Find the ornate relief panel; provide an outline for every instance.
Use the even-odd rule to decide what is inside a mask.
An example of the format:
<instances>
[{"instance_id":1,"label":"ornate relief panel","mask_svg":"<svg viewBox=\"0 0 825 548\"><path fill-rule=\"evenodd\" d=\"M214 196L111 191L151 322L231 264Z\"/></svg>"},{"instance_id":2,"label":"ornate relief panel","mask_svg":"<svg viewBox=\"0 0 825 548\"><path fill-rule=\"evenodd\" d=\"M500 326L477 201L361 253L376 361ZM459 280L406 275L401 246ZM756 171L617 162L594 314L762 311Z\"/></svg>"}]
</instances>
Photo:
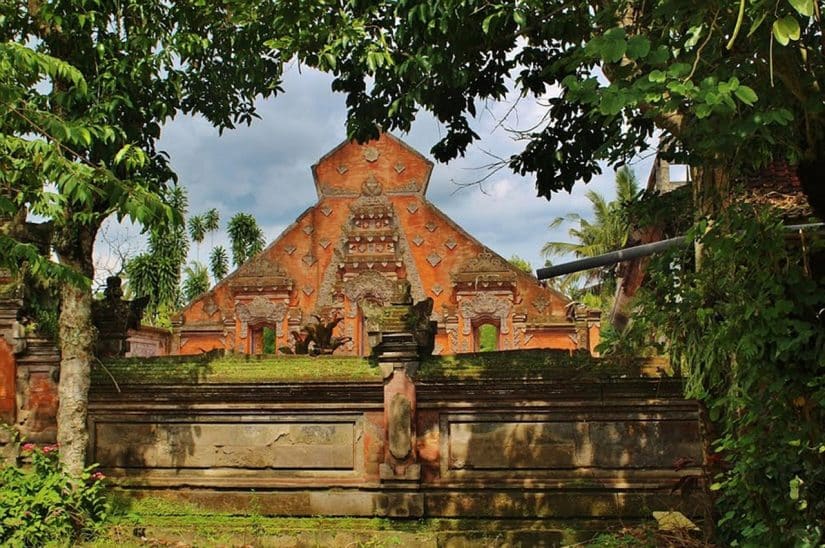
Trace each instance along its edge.
<instances>
[{"instance_id":1,"label":"ornate relief panel","mask_svg":"<svg viewBox=\"0 0 825 548\"><path fill-rule=\"evenodd\" d=\"M235 307L235 315L237 320L241 323L240 338L246 338L248 334L248 329L249 325L262 324L275 325L277 336L281 336L283 331L281 323L286 316L287 310L287 306L282 302L273 302L261 296L257 296L249 303L237 303Z\"/></svg>"},{"instance_id":2,"label":"ornate relief panel","mask_svg":"<svg viewBox=\"0 0 825 548\"><path fill-rule=\"evenodd\" d=\"M364 271L354 278L344 283L344 293L351 302L358 303L368 296L378 299L384 304L390 303L394 295L395 288L393 282L378 272L374 271Z\"/></svg>"},{"instance_id":3,"label":"ornate relief panel","mask_svg":"<svg viewBox=\"0 0 825 548\"><path fill-rule=\"evenodd\" d=\"M469 335L472 331L472 324L473 320L485 317L493 317L500 319L500 333L505 334L509 333L509 324L508 320L512 306L512 302L506 298L500 297L488 292L482 292L474 296L462 299L459 306L463 322L462 331L463 335Z\"/></svg>"}]
</instances>

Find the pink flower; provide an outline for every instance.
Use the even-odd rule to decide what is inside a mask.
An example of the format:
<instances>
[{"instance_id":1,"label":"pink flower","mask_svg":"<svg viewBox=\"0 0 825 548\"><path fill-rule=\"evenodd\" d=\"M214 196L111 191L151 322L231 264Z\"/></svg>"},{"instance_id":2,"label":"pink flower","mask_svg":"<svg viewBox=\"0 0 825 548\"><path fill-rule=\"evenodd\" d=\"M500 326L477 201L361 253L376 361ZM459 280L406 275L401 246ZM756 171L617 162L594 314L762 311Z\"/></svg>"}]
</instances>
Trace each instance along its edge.
<instances>
[{"instance_id":1,"label":"pink flower","mask_svg":"<svg viewBox=\"0 0 825 548\"><path fill-rule=\"evenodd\" d=\"M48 445L44 447L43 448L43 453L46 454L58 451L58 447L57 444L53 444L55 445Z\"/></svg>"},{"instance_id":2,"label":"pink flower","mask_svg":"<svg viewBox=\"0 0 825 548\"><path fill-rule=\"evenodd\" d=\"M22 445L21 450L25 452L30 452L35 450L36 449L36 445L32 443L26 443Z\"/></svg>"},{"instance_id":3,"label":"pink flower","mask_svg":"<svg viewBox=\"0 0 825 548\"><path fill-rule=\"evenodd\" d=\"M101 472L96 472L91 475L91 479L95 481L101 481L105 479L107 477Z\"/></svg>"}]
</instances>

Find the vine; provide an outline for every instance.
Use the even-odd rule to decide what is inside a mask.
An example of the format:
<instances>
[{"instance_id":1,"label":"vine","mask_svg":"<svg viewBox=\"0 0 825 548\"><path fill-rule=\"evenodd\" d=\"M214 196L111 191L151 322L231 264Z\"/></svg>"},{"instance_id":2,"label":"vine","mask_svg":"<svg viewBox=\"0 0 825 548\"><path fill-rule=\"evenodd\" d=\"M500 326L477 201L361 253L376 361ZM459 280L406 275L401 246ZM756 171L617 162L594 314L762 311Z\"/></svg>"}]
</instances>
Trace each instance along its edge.
<instances>
[{"instance_id":1,"label":"vine","mask_svg":"<svg viewBox=\"0 0 825 548\"><path fill-rule=\"evenodd\" d=\"M806 272L802 255L811 252L822 269L824 244L821 237L803 248L790 244L778 213L768 209L743 205L730 208L711 226L699 223L688 236L703 243L702 269L698 272L691 266L692 249L673 251L654 260L649 271L651 277L634 326L665 342L672 361L685 374L687 395L703 402L717 434L709 460L718 470L710 489L715 494L720 540L733 545L779 545L818 546L825 538L825 330L818 313L825 307L825 272Z\"/></svg>"}]
</instances>

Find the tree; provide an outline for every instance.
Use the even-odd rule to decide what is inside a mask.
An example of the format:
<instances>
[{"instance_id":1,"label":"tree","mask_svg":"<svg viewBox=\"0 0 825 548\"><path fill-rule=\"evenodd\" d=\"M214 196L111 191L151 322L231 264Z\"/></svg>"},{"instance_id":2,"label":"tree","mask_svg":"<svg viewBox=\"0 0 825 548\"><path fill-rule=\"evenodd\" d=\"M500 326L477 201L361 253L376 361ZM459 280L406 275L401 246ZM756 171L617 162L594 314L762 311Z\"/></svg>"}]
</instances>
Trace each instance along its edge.
<instances>
[{"instance_id":1,"label":"tree","mask_svg":"<svg viewBox=\"0 0 825 548\"><path fill-rule=\"evenodd\" d=\"M816 201L815 177L825 163L825 55L821 12L815 0L692 3L674 0L589 2L572 7L565 1L528 0L513 2L418 0L357 2L333 7L323 3L296 0L282 3L272 43L295 52L302 62L334 74L333 89L347 94L349 136L362 140L377 136L378 128L408 130L419 109L428 110L447 127L431 153L442 162L462 154L478 136L470 125L480 102L503 99L511 84L522 96L540 99L547 108L543 123L520 134L525 146L506 162L515 172L535 174L538 195L547 197L601 172L600 161L616 165L655 144L654 133L658 129L667 160L692 166L697 212L709 215L722 206L732 181L777 159L799 165L799 173L810 200Z\"/></svg>"},{"instance_id":2,"label":"tree","mask_svg":"<svg viewBox=\"0 0 825 548\"><path fill-rule=\"evenodd\" d=\"M209 290L210 285L209 274L206 266L199 262L193 261L184 268L183 295L185 301L190 302L203 293Z\"/></svg>"},{"instance_id":3,"label":"tree","mask_svg":"<svg viewBox=\"0 0 825 548\"><path fill-rule=\"evenodd\" d=\"M526 260L515 254L514 253L508 261L511 265L522 271L532 275L533 274L533 270L532 266L529 261Z\"/></svg>"},{"instance_id":4,"label":"tree","mask_svg":"<svg viewBox=\"0 0 825 548\"><path fill-rule=\"evenodd\" d=\"M206 235L206 230L204 222L204 217L200 215L193 215L188 220L188 229L191 240L196 244L197 254L199 258L199 248Z\"/></svg>"},{"instance_id":5,"label":"tree","mask_svg":"<svg viewBox=\"0 0 825 548\"><path fill-rule=\"evenodd\" d=\"M116 2L17 0L0 4L0 41L19 45L5 48L14 64L10 87L15 95L3 97L2 132L7 145L23 145L6 157L11 202L48 219L48 241L62 266L88 281L93 275L92 249L98 228L109 215L128 216L147 227L180 220L159 198L174 175L165 156L156 147L162 123L179 113L200 113L222 129L253 120L257 94L270 95L278 91L281 60L277 53L262 45L267 16L262 8L252 14L240 6L153 0L123 0ZM61 367L59 389L58 436L64 470L77 475L84 467L87 442L86 409L93 344L91 320L91 293L87 283L62 285L60 324ZM8 243L13 239L2 239L9 252L29 257L32 268L54 269L32 255L36 247ZM37 228L16 223L26 233L14 235L13 242L36 242ZM39 55L32 56L18 47L30 43ZM38 73L50 79L51 86L39 87Z\"/></svg>"},{"instance_id":6,"label":"tree","mask_svg":"<svg viewBox=\"0 0 825 548\"><path fill-rule=\"evenodd\" d=\"M238 213L230 219L227 229L231 242L233 261L236 266L239 266L254 256L262 250L265 243L263 232L258 225L257 221L252 215L244 213Z\"/></svg>"},{"instance_id":7,"label":"tree","mask_svg":"<svg viewBox=\"0 0 825 548\"><path fill-rule=\"evenodd\" d=\"M205 231L210 234L214 234L214 232L218 231L220 227L220 216L218 211L216 208L212 208L203 214L203 223Z\"/></svg>"},{"instance_id":8,"label":"tree","mask_svg":"<svg viewBox=\"0 0 825 548\"><path fill-rule=\"evenodd\" d=\"M186 227L181 224L161 226L149 229L148 250L128 261L125 268L130 290L136 298L148 297L148 302L143 316L153 325L164 325L168 323L167 315L179 305L180 297L181 269L187 257L189 245L186 235ZM185 215L188 201L185 190L179 186L173 186L169 192L168 203L182 215Z\"/></svg>"},{"instance_id":9,"label":"tree","mask_svg":"<svg viewBox=\"0 0 825 548\"><path fill-rule=\"evenodd\" d=\"M577 257L592 257L623 248L627 242L630 230L630 225L624 208L639 198L640 190L634 173L628 167L622 167L616 173L615 181L616 191L616 199L609 202L599 193L591 190L586 193L586 197L590 201L592 209L592 221L574 213L555 219L549 228L554 229L566 222L572 222L578 225L570 228L568 233L573 242L554 241L545 243L541 253L548 259L571 254ZM565 279L565 285L569 286L586 279L589 284L609 279L610 266L601 268L573 273Z\"/></svg>"},{"instance_id":10,"label":"tree","mask_svg":"<svg viewBox=\"0 0 825 548\"><path fill-rule=\"evenodd\" d=\"M221 246L216 246L212 251L210 255L210 268L214 279L216 283L223 279L229 273L229 261L227 251Z\"/></svg>"}]
</instances>

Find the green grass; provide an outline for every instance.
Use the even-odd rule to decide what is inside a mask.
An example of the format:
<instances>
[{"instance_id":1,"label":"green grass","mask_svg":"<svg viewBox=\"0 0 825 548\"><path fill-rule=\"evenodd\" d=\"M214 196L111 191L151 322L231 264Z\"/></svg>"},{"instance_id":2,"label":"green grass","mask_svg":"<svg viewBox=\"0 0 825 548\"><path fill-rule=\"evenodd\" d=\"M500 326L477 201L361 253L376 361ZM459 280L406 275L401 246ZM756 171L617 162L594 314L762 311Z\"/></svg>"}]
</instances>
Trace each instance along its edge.
<instances>
[{"instance_id":1,"label":"green grass","mask_svg":"<svg viewBox=\"0 0 825 548\"><path fill-rule=\"evenodd\" d=\"M201 356L181 356L157 358L130 358L111 360L96 364L92 371L92 382L99 385L111 384L113 378L119 384L259 383L293 381L376 381L381 379L380 370L364 358L328 356L313 357L305 356L234 356L205 355Z\"/></svg>"},{"instance_id":2,"label":"green grass","mask_svg":"<svg viewBox=\"0 0 825 548\"><path fill-rule=\"evenodd\" d=\"M638 377L642 374L641 361L615 360L604 358L596 358L584 353L570 353L566 351L542 350L516 350L512 351L486 352L479 353L429 357L423 361L419 370L419 377L427 380L448 379L506 378L580 379L620 377Z\"/></svg>"},{"instance_id":3,"label":"green grass","mask_svg":"<svg viewBox=\"0 0 825 548\"><path fill-rule=\"evenodd\" d=\"M158 358L128 358L107 360L94 366L92 372L92 382L99 386L110 386L113 378L118 384L204 384L229 383L305 382L318 381L347 382L380 381L381 371L368 359L349 356L257 356L206 354L201 356L174 356ZM587 354L553 350L515 350L429 357L424 359L419 370L419 378L426 380L499 378L520 379L593 379L642 376L642 360L595 358Z\"/></svg>"}]
</instances>

